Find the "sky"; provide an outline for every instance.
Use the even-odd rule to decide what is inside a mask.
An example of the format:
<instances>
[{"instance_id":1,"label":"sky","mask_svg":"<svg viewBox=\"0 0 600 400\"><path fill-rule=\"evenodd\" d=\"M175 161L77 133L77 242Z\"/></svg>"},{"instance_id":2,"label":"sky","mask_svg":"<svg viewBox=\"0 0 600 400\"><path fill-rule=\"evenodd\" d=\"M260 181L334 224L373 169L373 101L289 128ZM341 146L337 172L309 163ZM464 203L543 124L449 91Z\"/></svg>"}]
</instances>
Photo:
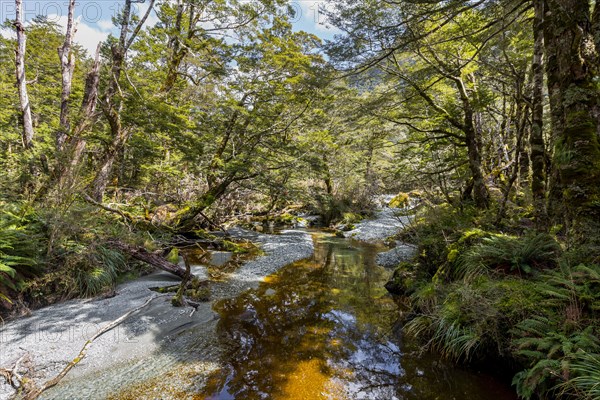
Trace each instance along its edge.
<instances>
[{"instance_id":1,"label":"sky","mask_svg":"<svg viewBox=\"0 0 600 400\"><path fill-rule=\"evenodd\" d=\"M98 43L106 39L111 32L116 34L118 30L113 26L111 18L122 6L125 0L78 0L75 13L75 17L78 22L75 41L84 47L92 55ZM323 0L290 0L290 4L296 13L292 21L295 30L303 30L314 34L324 39L331 39L336 32L336 29L327 25L321 9L328 4ZM39 15L44 15L64 28L66 24L68 5L67 0L24 0L24 19L27 21ZM10 20L14 19L15 11L14 0L0 0L0 21ZM154 25L157 21L156 16L151 14L147 21L146 26ZM13 31L4 29L0 33L5 36L13 36ZM143 4L137 4L140 13L144 13L148 8Z\"/></svg>"}]
</instances>

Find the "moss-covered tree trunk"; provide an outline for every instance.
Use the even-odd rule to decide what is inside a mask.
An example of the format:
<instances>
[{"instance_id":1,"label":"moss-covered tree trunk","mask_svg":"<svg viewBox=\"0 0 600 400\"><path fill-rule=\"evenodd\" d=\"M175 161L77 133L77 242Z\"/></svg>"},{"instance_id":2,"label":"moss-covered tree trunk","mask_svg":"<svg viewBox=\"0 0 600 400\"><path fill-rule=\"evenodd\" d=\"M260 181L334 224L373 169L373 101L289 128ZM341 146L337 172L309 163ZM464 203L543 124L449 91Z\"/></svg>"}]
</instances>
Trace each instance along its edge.
<instances>
[{"instance_id":1,"label":"moss-covered tree trunk","mask_svg":"<svg viewBox=\"0 0 600 400\"><path fill-rule=\"evenodd\" d=\"M549 60L547 68L550 95L554 98L551 104L555 116L553 129L556 136L556 147L554 159L554 166L557 170L564 199L564 205L568 211L573 230L581 239L591 239L599 233L595 230L600 227L600 147L598 131L598 119L595 114L598 104L598 89L596 81L598 77L598 55L595 45L595 33L593 27L589 1L575 0L547 0L546 5L545 40Z\"/></svg>"},{"instance_id":2,"label":"moss-covered tree trunk","mask_svg":"<svg viewBox=\"0 0 600 400\"><path fill-rule=\"evenodd\" d=\"M487 187L485 183L482 167L480 144L480 140L474 122L474 117L475 113L465 85L463 81L460 77L454 77L453 79L457 85L463 106L464 117L463 130L465 136L465 140L467 148L469 166L473 180L473 198L478 208L487 208L489 204L489 195Z\"/></svg>"},{"instance_id":3,"label":"moss-covered tree trunk","mask_svg":"<svg viewBox=\"0 0 600 400\"><path fill-rule=\"evenodd\" d=\"M546 205L546 152L543 134L544 100L543 94L544 72L543 64L544 42L543 30L544 4L543 0L534 0L535 15L533 31L534 35L534 52L532 65L533 75L532 112L532 124L530 136L531 184L533 203L535 209L536 223L538 227L545 227L547 218Z\"/></svg>"}]
</instances>

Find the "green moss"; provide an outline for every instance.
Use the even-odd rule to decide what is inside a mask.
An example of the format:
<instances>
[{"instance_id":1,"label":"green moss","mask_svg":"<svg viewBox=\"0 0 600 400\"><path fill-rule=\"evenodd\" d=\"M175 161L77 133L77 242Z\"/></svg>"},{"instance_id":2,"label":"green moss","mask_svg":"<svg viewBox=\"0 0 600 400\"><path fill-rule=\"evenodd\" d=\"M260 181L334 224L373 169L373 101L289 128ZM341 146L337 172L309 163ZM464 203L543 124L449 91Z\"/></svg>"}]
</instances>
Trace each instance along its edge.
<instances>
[{"instance_id":1,"label":"green moss","mask_svg":"<svg viewBox=\"0 0 600 400\"><path fill-rule=\"evenodd\" d=\"M355 224L363 220L365 218L361 215L356 213L352 213L348 212L343 214L343 218L342 223L349 226L353 226L350 230L354 229L354 224Z\"/></svg>"},{"instance_id":2,"label":"green moss","mask_svg":"<svg viewBox=\"0 0 600 400\"><path fill-rule=\"evenodd\" d=\"M256 245L251 242L247 241L234 242L232 241L224 240L222 244L224 250L232 252L236 254L258 255L261 254L261 250Z\"/></svg>"},{"instance_id":3,"label":"green moss","mask_svg":"<svg viewBox=\"0 0 600 400\"><path fill-rule=\"evenodd\" d=\"M392 208L401 208L405 207L409 205L410 198L409 194L401 192L397 195L389 202L388 206Z\"/></svg>"},{"instance_id":4,"label":"green moss","mask_svg":"<svg viewBox=\"0 0 600 400\"><path fill-rule=\"evenodd\" d=\"M449 250L447 258L447 261L451 263L455 261L459 255L460 254L458 249L457 248L453 248Z\"/></svg>"},{"instance_id":5,"label":"green moss","mask_svg":"<svg viewBox=\"0 0 600 400\"><path fill-rule=\"evenodd\" d=\"M210 298L211 292L209 286L204 286L206 287L201 287L197 289L186 292L187 296L192 300L205 302L210 300Z\"/></svg>"},{"instance_id":6,"label":"green moss","mask_svg":"<svg viewBox=\"0 0 600 400\"><path fill-rule=\"evenodd\" d=\"M166 259L170 262L174 264L178 264L179 260L179 251L177 248L173 248L167 256Z\"/></svg>"},{"instance_id":7,"label":"green moss","mask_svg":"<svg viewBox=\"0 0 600 400\"><path fill-rule=\"evenodd\" d=\"M296 218L294 215L288 213L284 213L277 217L276 222L278 222L284 224L293 224Z\"/></svg>"},{"instance_id":8,"label":"green moss","mask_svg":"<svg viewBox=\"0 0 600 400\"><path fill-rule=\"evenodd\" d=\"M415 267L413 264L406 262L402 262L395 271L391 279L386 283L385 288L392 294L403 296L409 296L416 290L416 282Z\"/></svg>"}]
</instances>

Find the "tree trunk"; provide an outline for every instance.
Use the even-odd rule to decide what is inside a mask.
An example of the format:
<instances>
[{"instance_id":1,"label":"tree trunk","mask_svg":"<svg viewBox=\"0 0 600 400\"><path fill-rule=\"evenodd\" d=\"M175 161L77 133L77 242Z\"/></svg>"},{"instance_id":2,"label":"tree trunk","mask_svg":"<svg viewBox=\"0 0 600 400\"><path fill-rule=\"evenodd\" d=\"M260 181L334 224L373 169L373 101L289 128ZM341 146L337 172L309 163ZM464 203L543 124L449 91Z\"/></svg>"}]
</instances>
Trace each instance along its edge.
<instances>
[{"instance_id":1,"label":"tree trunk","mask_svg":"<svg viewBox=\"0 0 600 400\"><path fill-rule=\"evenodd\" d=\"M147 263L162 270L172 274L184 280L189 279L189 275L186 269L168 261L158 254L152 253L141 247L133 246L117 241L113 241L108 244L114 248L136 259Z\"/></svg>"},{"instance_id":2,"label":"tree trunk","mask_svg":"<svg viewBox=\"0 0 600 400\"><path fill-rule=\"evenodd\" d=\"M203 10L196 10L197 5L190 1L185 6L183 0L178 0L175 21L174 32L169 41L170 54L168 56L166 72L166 76L160 91L163 93L169 93L173 88L180 73L179 69L189 52L189 47L192 41L197 35L199 31L197 24L199 16ZM184 37L184 29L183 18L186 10L188 14L187 31ZM181 41L185 41L183 46Z\"/></svg>"},{"instance_id":3,"label":"tree trunk","mask_svg":"<svg viewBox=\"0 0 600 400\"><path fill-rule=\"evenodd\" d=\"M523 89L524 83L522 78L517 83L517 90L516 95L517 103L515 107L515 129L517 134L513 160L512 170L508 178L508 182L504 191L503 197L499 207L496 221L496 225L500 223L502 218L505 216L506 208L512 189L520 174L522 160L528 158L522 156L523 149L528 129L529 108L523 100Z\"/></svg>"},{"instance_id":4,"label":"tree trunk","mask_svg":"<svg viewBox=\"0 0 600 400\"><path fill-rule=\"evenodd\" d=\"M132 132L131 129L122 128L120 117L111 120L109 116L109 123L114 136L113 140L109 147L106 151L91 186L91 195L94 200L101 202L104 194L108 185L115 161L125 146Z\"/></svg>"},{"instance_id":5,"label":"tree trunk","mask_svg":"<svg viewBox=\"0 0 600 400\"><path fill-rule=\"evenodd\" d=\"M30 101L28 96L25 66L26 41L27 39L22 18L22 0L15 0L16 14L14 25L16 29L17 44L15 61L16 69L16 77L20 103L20 110L22 119L23 127L22 139L24 147L28 149L33 147L34 132Z\"/></svg>"},{"instance_id":6,"label":"tree trunk","mask_svg":"<svg viewBox=\"0 0 600 400\"><path fill-rule=\"evenodd\" d=\"M478 208L487 208L489 204L489 194L484 179L481 162L480 146L474 123L474 112L466 88L461 78L454 78L463 104L464 119L463 130L465 134L465 139L467 147L469 166L473 180L473 198Z\"/></svg>"},{"instance_id":7,"label":"tree trunk","mask_svg":"<svg viewBox=\"0 0 600 400\"><path fill-rule=\"evenodd\" d=\"M148 9L143 17L139 20L134 29L130 30L132 6L133 0L126 0L120 20L121 24L120 35L117 44L112 47L112 62L111 73L103 106L103 111L111 129L112 141L106 150L97 173L90 187L92 192L92 199L101 202L110 178L114 163L134 131L131 127L122 127L121 115L123 103L121 96L119 83L128 49L134 41L153 8L155 0L150 0Z\"/></svg>"},{"instance_id":8,"label":"tree trunk","mask_svg":"<svg viewBox=\"0 0 600 400\"><path fill-rule=\"evenodd\" d=\"M98 97L98 93L100 66L100 45L98 45L96 51L95 60L91 70L87 75L83 99L81 106L81 116L73 130L70 140L67 142L68 146L67 154L65 160L59 180L59 187L63 190L71 186L74 174L80 162L86 147L87 143L85 139L82 135L93 124L96 119L96 108Z\"/></svg>"},{"instance_id":9,"label":"tree trunk","mask_svg":"<svg viewBox=\"0 0 600 400\"><path fill-rule=\"evenodd\" d=\"M166 77L161 88L161 92L166 93L170 92L177 80L179 67L186 54L186 46L182 50L181 43L182 23L184 10L184 6L181 0L177 0L177 8L174 28L175 32L169 41L169 49L172 51L168 58L167 63ZM193 29L190 25L189 30Z\"/></svg>"},{"instance_id":10,"label":"tree trunk","mask_svg":"<svg viewBox=\"0 0 600 400\"><path fill-rule=\"evenodd\" d=\"M122 100L117 93L119 90L119 82L122 71L126 53L127 38L131 16L131 8L132 0L126 0L121 17L121 28L118 43L112 47L111 51L112 55L112 63L111 72L103 106L103 111L105 116L108 121L113 139L106 150L91 186L91 197L96 201L101 202L107 186L114 163L120 151L126 142L129 136L129 132L124 130L121 122Z\"/></svg>"},{"instance_id":11,"label":"tree trunk","mask_svg":"<svg viewBox=\"0 0 600 400\"><path fill-rule=\"evenodd\" d=\"M544 34L545 63L551 115L551 124L552 128L550 142L552 145L556 145L560 132L564 131L564 116L560 90L560 77L558 65L559 60L557 54L556 41L553 30L550 28L551 20L546 15L549 9L548 2L544 1L544 7L545 13L544 18L545 22L543 26ZM563 207L563 192L558 170L555 164L547 159L547 164L546 173L548 177L548 192L547 213L550 220L554 223L561 223L565 222L565 213Z\"/></svg>"},{"instance_id":12,"label":"tree trunk","mask_svg":"<svg viewBox=\"0 0 600 400\"><path fill-rule=\"evenodd\" d=\"M61 64L62 86L60 115L59 122L60 126L56 134L56 148L58 153L62 151L70 130L70 126L68 118L69 104L69 98L71 93L73 73L75 68L74 55L71 50L73 38L76 31L74 23L74 16L75 0L69 0L67 23L65 38L63 45L58 48L58 53Z\"/></svg>"},{"instance_id":13,"label":"tree trunk","mask_svg":"<svg viewBox=\"0 0 600 400\"><path fill-rule=\"evenodd\" d=\"M190 231L194 229L195 221L198 215L202 213L224 194L230 184L234 182L235 178L228 178L223 180L219 183L212 187L205 193L201 197L195 204L188 209L186 209L176 216L174 224L176 230L182 232Z\"/></svg>"},{"instance_id":14,"label":"tree trunk","mask_svg":"<svg viewBox=\"0 0 600 400\"><path fill-rule=\"evenodd\" d=\"M589 2L580 0L548 0L545 27L547 53L556 57L552 62L548 62L548 85L550 90L558 92L561 107L554 111L561 114L562 124L554 127L557 137L554 165L558 172L564 196L564 204L573 223L573 231L580 239L587 240L593 238L600 223L600 145L598 134L598 120L595 115L595 110L598 104L598 93L595 81L598 76L597 63L598 55L595 50Z\"/></svg>"},{"instance_id":15,"label":"tree trunk","mask_svg":"<svg viewBox=\"0 0 600 400\"><path fill-rule=\"evenodd\" d=\"M546 224L546 219L547 215L545 198L546 176L546 152L543 134L543 109L544 103L543 94L544 72L543 68L544 40L543 32L544 4L543 0L534 0L535 15L534 22L534 52L532 65L533 75L532 118L532 127L530 136L531 182L531 186L536 223L538 227L543 228Z\"/></svg>"}]
</instances>

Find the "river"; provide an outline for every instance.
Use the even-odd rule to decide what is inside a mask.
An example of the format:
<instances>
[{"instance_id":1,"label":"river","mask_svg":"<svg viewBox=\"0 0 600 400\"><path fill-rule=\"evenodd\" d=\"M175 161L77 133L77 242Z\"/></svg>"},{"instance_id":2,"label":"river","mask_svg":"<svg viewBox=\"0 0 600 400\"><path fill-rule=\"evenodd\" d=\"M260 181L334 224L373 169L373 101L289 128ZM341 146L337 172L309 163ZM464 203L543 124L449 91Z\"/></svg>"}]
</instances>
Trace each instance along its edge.
<instances>
[{"instance_id":1,"label":"river","mask_svg":"<svg viewBox=\"0 0 600 400\"><path fill-rule=\"evenodd\" d=\"M215 307L221 317L217 327L221 344L224 348L222 368L212 376L199 398L210 399L419 399L515 400L516 396L509 386L489 375L456 367L433 354L422 353L413 341L403 338L398 320L399 306L383 287L391 272L375 265L375 256L381 248L315 232L315 254L313 258L292 264L266 279L257 289L246 292L236 298L218 302Z\"/></svg>"},{"instance_id":2,"label":"river","mask_svg":"<svg viewBox=\"0 0 600 400\"><path fill-rule=\"evenodd\" d=\"M226 279L211 283L214 303L203 303L192 314L190 308L174 309L167 297L157 300L92 345L87 357L57 386L43 395L43 399L108 399L128 400L151 399L262 399L311 400L315 399L456 400L516 400L516 395L509 385L491 375L457 367L435 354L421 352L418 343L402 335L400 316L402 308L383 288L392 271L375 265L376 255L387 248L336 237L323 231L283 231L280 235L254 235L254 240L262 243L266 254L245 264ZM116 297L87 300L77 299L35 311L31 316L11 322L0 331L2 354L8 360L24 351L30 352L39 379L43 380L55 375L76 354L87 339L82 333L93 332L153 296L148 287L172 284L174 279L163 272L119 285Z\"/></svg>"}]
</instances>

